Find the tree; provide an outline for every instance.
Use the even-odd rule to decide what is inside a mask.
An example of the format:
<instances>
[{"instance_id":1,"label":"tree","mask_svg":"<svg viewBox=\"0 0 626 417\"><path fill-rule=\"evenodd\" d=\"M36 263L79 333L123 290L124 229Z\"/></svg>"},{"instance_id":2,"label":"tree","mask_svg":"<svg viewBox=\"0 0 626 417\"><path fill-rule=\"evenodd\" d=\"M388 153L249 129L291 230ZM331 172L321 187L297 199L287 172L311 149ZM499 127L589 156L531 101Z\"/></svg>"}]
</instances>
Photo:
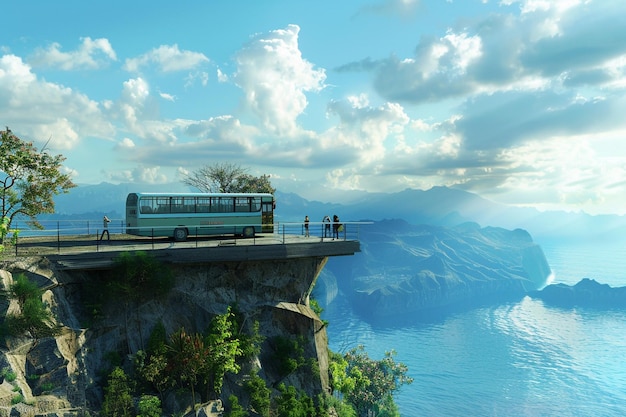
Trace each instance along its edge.
<instances>
[{"instance_id":1,"label":"tree","mask_svg":"<svg viewBox=\"0 0 626 417\"><path fill-rule=\"evenodd\" d=\"M236 336L236 323L234 314L229 306L224 314L218 315L212 319L209 327L209 331L204 341L209 353L208 364L208 372L206 376L207 390L211 390L219 396L221 392L224 377L227 372L238 373L240 368L236 361L242 354L239 344L239 340Z\"/></svg>"},{"instance_id":2,"label":"tree","mask_svg":"<svg viewBox=\"0 0 626 417\"><path fill-rule=\"evenodd\" d=\"M75 186L69 175L62 173L62 164L65 159L62 155L51 156L44 148L40 151L30 142L25 142L12 133L8 126L5 131L0 131L0 187L1 210L0 214L4 227L8 230L16 216L23 216L27 218L29 225L38 228L43 228L36 218L37 214L54 213L55 206L53 197L61 193L65 193ZM4 243L5 234L3 232L0 244Z\"/></svg>"},{"instance_id":3,"label":"tree","mask_svg":"<svg viewBox=\"0 0 626 417\"><path fill-rule=\"evenodd\" d=\"M182 181L185 184L196 188L203 192L219 192L226 193L249 192L264 192L274 194L276 190L272 187L269 175L262 175L259 177L255 177L247 173L247 169L243 168L239 165L231 163L215 163L217 164L205 166L187 175Z\"/></svg>"},{"instance_id":4,"label":"tree","mask_svg":"<svg viewBox=\"0 0 626 417\"><path fill-rule=\"evenodd\" d=\"M102 409L102 416L107 417L132 417L133 401L131 394L131 390L128 377L124 371L117 366L110 374L107 387L105 389L105 394Z\"/></svg>"},{"instance_id":5,"label":"tree","mask_svg":"<svg viewBox=\"0 0 626 417\"><path fill-rule=\"evenodd\" d=\"M192 396L192 405L195 405L195 388L202 376L206 375L208 362L210 353L199 334L187 334L183 327L180 330L170 336L171 344L170 346L171 352L170 358L172 366L170 367L178 377L182 384L186 384L190 387Z\"/></svg>"},{"instance_id":6,"label":"tree","mask_svg":"<svg viewBox=\"0 0 626 417\"><path fill-rule=\"evenodd\" d=\"M378 361L369 358L363 347L359 346L345 354L344 358L347 363L346 373L348 381L340 379L332 382L345 389L344 393L346 400L353 405L359 416L366 416L373 412L376 415L382 415L386 416L397 415L397 409L392 398L393 393L399 389L401 385L413 383L413 379L407 376L408 368L403 364L394 362L395 351L386 352L384 358Z\"/></svg>"}]
</instances>

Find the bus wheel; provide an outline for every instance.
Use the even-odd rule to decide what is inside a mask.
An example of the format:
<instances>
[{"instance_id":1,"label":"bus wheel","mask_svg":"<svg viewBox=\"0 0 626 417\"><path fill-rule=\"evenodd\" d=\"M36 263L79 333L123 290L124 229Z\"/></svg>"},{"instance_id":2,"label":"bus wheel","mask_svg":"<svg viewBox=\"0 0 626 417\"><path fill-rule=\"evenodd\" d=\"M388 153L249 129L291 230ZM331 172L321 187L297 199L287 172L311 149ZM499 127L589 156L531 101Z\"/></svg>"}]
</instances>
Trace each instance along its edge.
<instances>
[{"instance_id":1,"label":"bus wheel","mask_svg":"<svg viewBox=\"0 0 626 417\"><path fill-rule=\"evenodd\" d=\"M187 230L184 228L176 228L174 231L174 240L177 241L185 241L187 238Z\"/></svg>"},{"instance_id":2,"label":"bus wheel","mask_svg":"<svg viewBox=\"0 0 626 417\"><path fill-rule=\"evenodd\" d=\"M243 228L242 235L245 238L253 238L255 235L255 230L253 226L248 226Z\"/></svg>"}]
</instances>

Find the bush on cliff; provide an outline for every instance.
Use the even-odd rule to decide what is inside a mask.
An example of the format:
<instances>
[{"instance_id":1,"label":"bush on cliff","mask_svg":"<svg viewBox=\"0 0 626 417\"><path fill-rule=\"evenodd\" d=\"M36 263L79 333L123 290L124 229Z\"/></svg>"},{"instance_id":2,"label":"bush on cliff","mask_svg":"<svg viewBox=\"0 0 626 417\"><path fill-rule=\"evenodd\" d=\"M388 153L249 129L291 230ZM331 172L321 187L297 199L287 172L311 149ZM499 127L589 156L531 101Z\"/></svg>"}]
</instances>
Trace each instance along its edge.
<instances>
[{"instance_id":1,"label":"bush on cliff","mask_svg":"<svg viewBox=\"0 0 626 417\"><path fill-rule=\"evenodd\" d=\"M7 315L2 323L1 332L3 337L10 336L17 336L27 333L35 339L57 335L59 331L58 325L56 325L51 312L42 300L43 290L39 288L36 284L32 282L23 274L18 274L5 297L6 296L17 301L19 308L19 312Z\"/></svg>"}]
</instances>

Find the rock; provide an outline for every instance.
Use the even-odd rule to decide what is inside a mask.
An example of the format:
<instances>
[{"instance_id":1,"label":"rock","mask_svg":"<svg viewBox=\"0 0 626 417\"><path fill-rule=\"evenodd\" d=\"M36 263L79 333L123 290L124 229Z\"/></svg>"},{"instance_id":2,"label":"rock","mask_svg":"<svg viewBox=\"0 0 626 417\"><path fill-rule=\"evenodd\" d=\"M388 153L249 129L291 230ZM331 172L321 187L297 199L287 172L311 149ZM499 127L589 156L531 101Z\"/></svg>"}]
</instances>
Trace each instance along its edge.
<instances>
[{"instance_id":1,"label":"rock","mask_svg":"<svg viewBox=\"0 0 626 417\"><path fill-rule=\"evenodd\" d=\"M607 284L602 284L590 278L584 278L573 286L562 284L554 284L546 286L543 290L532 292L530 295L534 298L540 299L549 305L566 308L581 307L601 309L626 308L626 287L612 287Z\"/></svg>"}]
</instances>

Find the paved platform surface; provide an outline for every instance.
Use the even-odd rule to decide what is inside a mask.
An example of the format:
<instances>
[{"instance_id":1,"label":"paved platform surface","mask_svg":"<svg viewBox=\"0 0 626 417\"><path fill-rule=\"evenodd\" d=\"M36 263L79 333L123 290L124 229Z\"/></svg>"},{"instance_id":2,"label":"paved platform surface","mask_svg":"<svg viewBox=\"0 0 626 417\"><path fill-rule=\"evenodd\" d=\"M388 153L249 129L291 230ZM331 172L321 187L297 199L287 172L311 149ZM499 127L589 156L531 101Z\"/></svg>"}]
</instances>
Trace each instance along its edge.
<instances>
[{"instance_id":1,"label":"paved platform surface","mask_svg":"<svg viewBox=\"0 0 626 417\"><path fill-rule=\"evenodd\" d=\"M31 240L25 239L18 246L18 256L43 256L58 264L61 269L107 269L111 267L115 259L120 253L142 251L148 252L161 261L168 263L183 263L188 264L227 261L274 260L309 257L349 256L360 251L360 242L355 239L337 239L314 237L306 237L299 235L261 234L253 238L237 238L230 236L191 238L184 242L175 242L166 238L153 239L111 234L111 240L99 241L93 236L55 238Z\"/></svg>"}]
</instances>

